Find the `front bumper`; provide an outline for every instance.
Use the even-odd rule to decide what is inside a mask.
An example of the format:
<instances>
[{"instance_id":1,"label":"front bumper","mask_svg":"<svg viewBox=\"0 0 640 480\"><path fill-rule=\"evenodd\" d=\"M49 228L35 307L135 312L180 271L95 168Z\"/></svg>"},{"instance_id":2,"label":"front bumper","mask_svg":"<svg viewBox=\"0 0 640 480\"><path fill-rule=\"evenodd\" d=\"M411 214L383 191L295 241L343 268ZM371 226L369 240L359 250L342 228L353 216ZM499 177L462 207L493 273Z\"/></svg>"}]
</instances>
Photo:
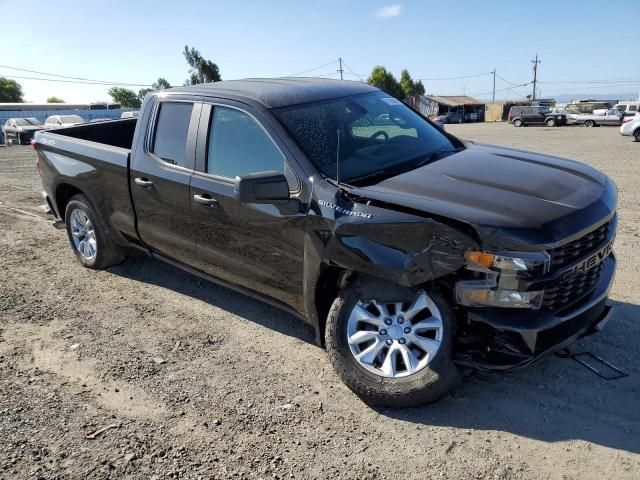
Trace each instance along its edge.
<instances>
[{"instance_id":1,"label":"front bumper","mask_svg":"<svg viewBox=\"0 0 640 480\"><path fill-rule=\"evenodd\" d=\"M467 308L466 321L455 349L455 363L483 370L511 370L521 368L531 364L545 356L567 347L578 339L602 329L611 316L611 308L606 302L615 275L616 261L612 253L603 263L604 267L598 282L593 290L578 302L567 309L556 312L541 310L530 311L506 309L484 308Z\"/></svg>"}]
</instances>

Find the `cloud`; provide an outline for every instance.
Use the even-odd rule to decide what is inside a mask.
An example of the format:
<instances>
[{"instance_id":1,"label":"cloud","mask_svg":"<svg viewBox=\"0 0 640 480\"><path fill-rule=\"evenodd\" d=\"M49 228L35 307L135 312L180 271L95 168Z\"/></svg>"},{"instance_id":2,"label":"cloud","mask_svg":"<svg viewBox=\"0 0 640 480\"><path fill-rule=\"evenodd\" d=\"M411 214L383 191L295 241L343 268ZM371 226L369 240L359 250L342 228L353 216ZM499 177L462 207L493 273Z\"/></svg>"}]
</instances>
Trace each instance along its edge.
<instances>
[{"instance_id":1,"label":"cloud","mask_svg":"<svg viewBox=\"0 0 640 480\"><path fill-rule=\"evenodd\" d=\"M383 18L395 17L400 15L403 6L397 4L394 4L383 7L376 11L376 16Z\"/></svg>"}]
</instances>

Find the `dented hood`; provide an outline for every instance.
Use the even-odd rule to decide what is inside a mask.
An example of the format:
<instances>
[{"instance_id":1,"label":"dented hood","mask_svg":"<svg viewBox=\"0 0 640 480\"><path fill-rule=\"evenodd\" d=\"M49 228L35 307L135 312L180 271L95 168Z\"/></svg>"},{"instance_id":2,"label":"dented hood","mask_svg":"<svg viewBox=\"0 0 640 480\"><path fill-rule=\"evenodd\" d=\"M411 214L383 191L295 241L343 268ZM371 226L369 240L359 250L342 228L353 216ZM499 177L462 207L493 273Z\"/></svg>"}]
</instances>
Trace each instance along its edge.
<instances>
[{"instance_id":1,"label":"dented hood","mask_svg":"<svg viewBox=\"0 0 640 480\"><path fill-rule=\"evenodd\" d=\"M422 167L396 176L367 187L356 189L353 193L368 198L465 222L472 225L478 232L483 244L496 248L536 249L543 245L550 245L574 236L613 215L616 202L616 187L608 177L597 170L579 162L518 150L487 145L470 144L468 148L440 159Z\"/></svg>"}]
</instances>

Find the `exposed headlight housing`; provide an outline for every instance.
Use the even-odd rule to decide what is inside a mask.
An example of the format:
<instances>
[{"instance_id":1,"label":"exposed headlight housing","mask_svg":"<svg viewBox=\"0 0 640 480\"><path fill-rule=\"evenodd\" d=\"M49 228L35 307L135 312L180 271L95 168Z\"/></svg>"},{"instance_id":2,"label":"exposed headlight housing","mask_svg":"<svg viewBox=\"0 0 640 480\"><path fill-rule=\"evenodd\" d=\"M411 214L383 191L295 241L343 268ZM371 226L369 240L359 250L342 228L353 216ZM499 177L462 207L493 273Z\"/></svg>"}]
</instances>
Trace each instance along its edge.
<instances>
[{"instance_id":1,"label":"exposed headlight housing","mask_svg":"<svg viewBox=\"0 0 640 480\"><path fill-rule=\"evenodd\" d=\"M468 251L465 256L468 269L478 272L482 277L474 280L461 280L456 285L456 299L461 305L477 307L493 307L539 309L542 303L544 291L523 291L518 288L520 278L542 275L548 272L550 264L550 258L547 252L520 252L494 253L478 251Z\"/></svg>"}]
</instances>

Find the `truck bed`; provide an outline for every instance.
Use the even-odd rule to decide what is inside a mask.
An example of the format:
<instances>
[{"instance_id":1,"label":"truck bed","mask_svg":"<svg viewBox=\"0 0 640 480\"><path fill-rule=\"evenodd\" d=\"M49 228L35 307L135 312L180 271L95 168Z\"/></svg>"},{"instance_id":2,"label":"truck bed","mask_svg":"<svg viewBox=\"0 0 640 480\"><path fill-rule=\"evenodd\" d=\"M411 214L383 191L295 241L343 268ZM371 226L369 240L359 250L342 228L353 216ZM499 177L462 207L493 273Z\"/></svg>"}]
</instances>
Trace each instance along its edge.
<instances>
[{"instance_id":1,"label":"truck bed","mask_svg":"<svg viewBox=\"0 0 640 480\"><path fill-rule=\"evenodd\" d=\"M137 120L137 118L90 123L66 128L56 129L46 131L46 133L50 133L103 144L131 150Z\"/></svg>"},{"instance_id":2,"label":"truck bed","mask_svg":"<svg viewBox=\"0 0 640 480\"><path fill-rule=\"evenodd\" d=\"M129 190L129 161L137 119L118 120L92 123L66 128L38 131L35 137L36 147L38 151L39 165L44 189L58 218L64 218L64 200L75 191L81 191L86 194L93 205L102 215L113 237L120 243L127 243L126 239L136 238L135 217Z\"/></svg>"}]
</instances>

